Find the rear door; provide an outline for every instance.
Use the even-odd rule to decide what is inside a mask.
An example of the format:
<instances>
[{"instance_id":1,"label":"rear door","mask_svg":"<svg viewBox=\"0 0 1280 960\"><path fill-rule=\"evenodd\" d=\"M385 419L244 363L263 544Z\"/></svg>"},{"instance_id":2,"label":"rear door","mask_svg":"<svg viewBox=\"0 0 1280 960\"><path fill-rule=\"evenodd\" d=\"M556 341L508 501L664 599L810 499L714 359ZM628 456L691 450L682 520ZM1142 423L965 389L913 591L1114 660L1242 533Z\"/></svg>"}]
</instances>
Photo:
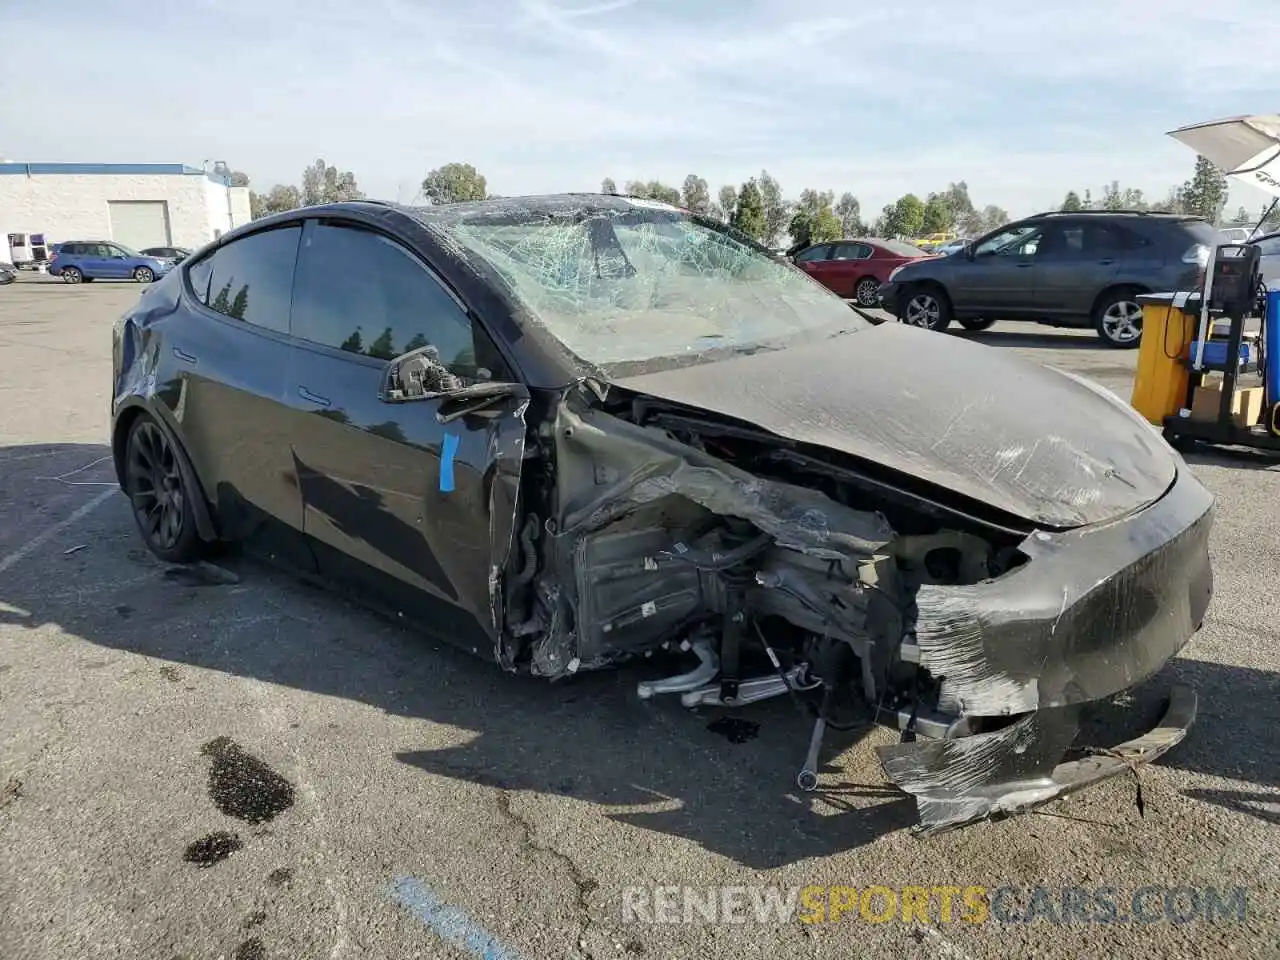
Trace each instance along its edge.
<instances>
[{"instance_id":1,"label":"rear door","mask_svg":"<svg viewBox=\"0 0 1280 960\"><path fill-rule=\"evenodd\" d=\"M1052 318L1088 316L1099 293L1111 284L1120 272L1126 256L1126 246L1121 230L1112 224L1089 218L1070 220L1064 218L1047 225L1035 257L1035 302L1037 315Z\"/></svg>"},{"instance_id":2,"label":"rear door","mask_svg":"<svg viewBox=\"0 0 1280 960\"><path fill-rule=\"evenodd\" d=\"M1042 232L1042 225L1024 223L1011 225L983 239L975 245L971 257L967 256L955 262L948 291L954 306L960 312L982 316L1030 316L1034 311L1036 253Z\"/></svg>"},{"instance_id":3,"label":"rear door","mask_svg":"<svg viewBox=\"0 0 1280 960\"><path fill-rule=\"evenodd\" d=\"M485 624L490 624L490 571L508 544L515 506L505 501L492 525L493 498L502 491L493 465L502 430L510 430L523 445L523 414L509 409L440 423L440 400L387 403L379 395L388 360L428 345L459 384L480 379L506 380L511 377L486 336L461 304L421 259L396 240L345 220L311 220L304 235L291 325L295 341L287 373L291 447L304 501L304 531L317 542L321 571L343 582L357 581L394 609L423 616L442 601L462 607Z\"/></svg>"},{"instance_id":4,"label":"rear door","mask_svg":"<svg viewBox=\"0 0 1280 960\"><path fill-rule=\"evenodd\" d=\"M245 235L192 263L185 273L188 295L197 302L191 322L173 325L164 343L180 372L177 382L163 392L182 428L183 439L210 496L217 502L220 521L233 539L260 540L268 551L285 542L274 533L302 530L302 506L288 445L288 409L284 402L284 380L291 350L288 334L291 293L301 226L300 222Z\"/></svg>"}]
</instances>

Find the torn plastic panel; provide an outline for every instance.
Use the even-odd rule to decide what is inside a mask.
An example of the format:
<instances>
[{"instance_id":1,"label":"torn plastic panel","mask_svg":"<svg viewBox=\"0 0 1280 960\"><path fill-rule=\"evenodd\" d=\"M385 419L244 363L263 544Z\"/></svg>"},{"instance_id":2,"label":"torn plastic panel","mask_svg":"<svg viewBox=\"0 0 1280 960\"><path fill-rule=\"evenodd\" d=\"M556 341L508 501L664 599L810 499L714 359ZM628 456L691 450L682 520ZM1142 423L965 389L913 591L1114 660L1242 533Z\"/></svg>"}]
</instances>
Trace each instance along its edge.
<instances>
[{"instance_id":1,"label":"torn plastic panel","mask_svg":"<svg viewBox=\"0 0 1280 960\"><path fill-rule=\"evenodd\" d=\"M1035 533L1020 548L1030 561L1002 578L964 586L922 585L916 593L915 635L919 665L940 681L939 710L960 715L992 717L1105 698L1140 681L1177 653L1201 624L1213 589L1207 547L1212 518L1213 497L1185 471L1169 493L1154 505L1113 524L1061 533Z\"/></svg>"},{"instance_id":2,"label":"torn plastic panel","mask_svg":"<svg viewBox=\"0 0 1280 960\"><path fill-rule=\"evenodd\" d=\"M1027 714L999 730L952 739L922 741L877 748L882 765L889 780L916 798L920 821L916 832L929 835L979 820L1023 812L1110 777L1155 760L1184 739L1195 718L1197 703L1195 692L1183 685L1173 686L1163 719L1154 729L1130 741L1069 762L1059 762L1076 736L1078 707L1058 707Z\"/></svg>"}]
</instances>

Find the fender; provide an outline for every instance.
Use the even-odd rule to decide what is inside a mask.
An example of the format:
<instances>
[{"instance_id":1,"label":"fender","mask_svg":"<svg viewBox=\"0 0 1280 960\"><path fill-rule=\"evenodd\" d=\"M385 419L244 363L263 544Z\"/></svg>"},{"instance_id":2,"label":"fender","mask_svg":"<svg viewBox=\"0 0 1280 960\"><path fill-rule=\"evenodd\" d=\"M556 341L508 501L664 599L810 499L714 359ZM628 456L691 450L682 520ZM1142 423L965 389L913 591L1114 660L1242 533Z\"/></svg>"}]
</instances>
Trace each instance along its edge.
<instances>
[{"instance_id":1,"label":"fender","mask_svg":"<svg viewBox=\"0 0 1280 960\"><path fill-rule=\"evenodd\" d=\"M198 533L201 539L207 542L216 542L219 538L207 495L191 462L177 430L169 421L167 408L146 398L132 395L122 401L115 418L116 425L112 441L113 456L118 483L124 491L123 465L124 447L128 427L139 413L148 415L155 421L174 449L179 471L186 489L193 492L192 507Z\"/></svg>"}]
</instances>

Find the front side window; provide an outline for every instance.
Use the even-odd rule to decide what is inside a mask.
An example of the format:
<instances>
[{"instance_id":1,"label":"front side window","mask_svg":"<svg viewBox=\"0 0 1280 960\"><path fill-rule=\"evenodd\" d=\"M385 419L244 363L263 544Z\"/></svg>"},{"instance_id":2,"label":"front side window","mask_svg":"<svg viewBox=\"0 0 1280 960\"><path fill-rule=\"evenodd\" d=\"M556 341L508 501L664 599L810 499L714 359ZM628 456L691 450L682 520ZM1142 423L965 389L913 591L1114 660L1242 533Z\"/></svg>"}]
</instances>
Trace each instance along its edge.
<instances>
[{"instance_id":1,"label":"front side window","mask_svg":"<svg viewBox=\"0 0 1280 960\"><path fill-rule=\"evenodd\" d=\"M822 260L826 258L831 248L828 244L812 247L800 252L794 259L798 262L805 262Z\"/></svg>"},{"instance_id":2,"label":"front side window","mask_svg":"<svg viewBox=\"0 0 1280 960\"><path fill-rule=\"evenodd\" d=\"M801 272L713 224L677 210L637 205L628 209L556 214L528 211L496 217L489 213L466 215L446 228L453 239L494 269L538 322L580 360L620 375L713 361L737 354L773 350L862 330L868 325L837 296Z\"/></svg>"},{"instance_id":3,"label":"front side window","mask_svg":"<svg viewBox=\"0 0 1280 960\"><path fill-rule=\"evenodd\" d=\"M320 223L304 238L293 310L293 334L311 342L357 354L388 360L425 345L436 349L440 362L456 375L473 378L477 371L475 338L471 319L421 262L403 246L379 234L352 226Z\"/></svg>"},{"instance_id":4,"label":"front side window","mask_svg":"<svg viewBox=\"0 0 1280 960\"><path fill-rule=\"evenodd\" d=\"M1038 226L1023 224L1004 229L982 241L974 250L975 257L980 257L988 255L1015 256L1033 256L1042 230Z\"/></svg>"},{"instance_id":5,"label":"front side window","mask_svg":"<svg viewBox=\"0 0 1280 960\"><path fill-rule=\"evenodd\" d=\"M294 270L301 227L293 225L244 236L216 251L211 258L211 272L207 289L207 306L223 315L280 333L288 333ZM192 269L192 283L196 285L196 269Z\"/></svg>"},{"instance_id":6,"label":"front side window","mask_svg":"<svg viewBox=\"0 0 1280 960\"><path fill-rule=\"evenodd\" d=\"M835 245L831 260L860 260L869 258L872 254L872 249L869 245L858 243L844 243Z\"/></svg>"}]
</instances>

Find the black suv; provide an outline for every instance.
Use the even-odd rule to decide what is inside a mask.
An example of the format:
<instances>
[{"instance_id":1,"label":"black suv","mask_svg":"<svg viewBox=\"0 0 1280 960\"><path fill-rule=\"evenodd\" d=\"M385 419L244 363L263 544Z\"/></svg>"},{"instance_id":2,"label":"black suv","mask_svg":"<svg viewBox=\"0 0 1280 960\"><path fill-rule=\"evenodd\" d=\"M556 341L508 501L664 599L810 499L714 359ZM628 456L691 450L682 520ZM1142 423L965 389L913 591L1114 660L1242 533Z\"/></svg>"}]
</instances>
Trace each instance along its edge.
<instances>
[{"instance_id":1,"label":"black suv","mask_svg":"<svg viewBox=\"0 0 1280 960\"><path fill-rule=\"evenodd\" d=\"M1113 347L1136 348L1141 338L1141 311L1135 296L1145 292L1198 290L1211 246L1220 242L1216 230L1201 217L1132 211L1045 212L1007 225L974 241L966 248L947 256L917 261L897 269L879 289L880 302L905 323L942 331L954 319L967 330L983 330L999 319L1027 319L1055 326L1094 327L1103 342Z\"/></svg>"}]
</instances>

